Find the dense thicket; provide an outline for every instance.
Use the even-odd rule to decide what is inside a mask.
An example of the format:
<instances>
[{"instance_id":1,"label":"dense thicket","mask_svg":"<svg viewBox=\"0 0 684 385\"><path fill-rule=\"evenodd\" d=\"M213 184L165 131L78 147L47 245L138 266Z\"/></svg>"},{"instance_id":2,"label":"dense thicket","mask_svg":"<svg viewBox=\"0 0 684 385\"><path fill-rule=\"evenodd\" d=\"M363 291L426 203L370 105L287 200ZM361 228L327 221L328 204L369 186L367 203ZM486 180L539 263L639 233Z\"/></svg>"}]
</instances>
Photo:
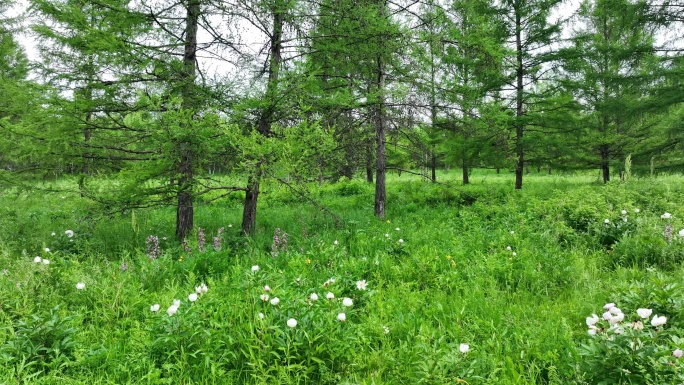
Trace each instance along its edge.
<instances>
[{"instance_id":1,"label":"dense thicket","mask_svg":"<svg viewBox=\"0 0 684 385\"><path fill-rule=\"evenodd\" d=\"M514 188L522 188L523 175L531 169L599 169L604 182L617 175L675 170L682 164L682 101L681 8L679 4L629 0L586 0L577 9L555 0L451 1L422 1L232 0L134 1L32 0L23 24L7 18L10 2L0 2L0 94L4 100L0 109L2 179L14 185L33 178L73 176L80 193L117 210L160 204L177 208L177 238L182 241L193 228L194 205L205 192L245 193L242 229L246 233L255 232L259 192L265 180L277 180L307 198L303 181L333 181L362 175L375 186L374 214L384 218L387 201L385 178L388 171L419 173L436 183L441 169L462 168L464 185L472 168L491 168L515 173ZM29 26L40 53L29 61L17 43L17 25Z\"/></svg>"}]
</instances>

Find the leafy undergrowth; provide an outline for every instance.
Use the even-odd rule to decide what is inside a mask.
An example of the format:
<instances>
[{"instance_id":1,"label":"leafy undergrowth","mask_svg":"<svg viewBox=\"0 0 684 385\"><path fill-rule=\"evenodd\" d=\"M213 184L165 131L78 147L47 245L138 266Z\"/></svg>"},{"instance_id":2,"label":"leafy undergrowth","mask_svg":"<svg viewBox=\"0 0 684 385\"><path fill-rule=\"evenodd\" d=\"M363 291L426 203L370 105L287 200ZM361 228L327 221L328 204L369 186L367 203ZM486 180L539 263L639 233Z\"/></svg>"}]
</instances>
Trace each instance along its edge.
<instances>
[{"instance_id":1,"label":"leafy undergrowth","mask_svg":"<svg viewBox=\"0 0 684 385\"><path fill-rule=\"evenodd\" d=\"M199 207L196 218L197 229L186 245L172 241L173 210L138 210L105 217L77 196L54 194L33 195L5 192L0 203L0 239L4 245L0 259L0 382L8 384L205 384L209 383L416 384L505 384L682 383L681 364L673 352L683 347L684 299L682 260L684 253L684 213L676 199L684 185L675 177L602 186L580 177L530 177L523 191L512 191L508 180L485 174L471 186L447 187L396 176L389 181L389 211L386 220L372 218L372 186L358 180L312 188L311 196L338 214L344 226L274 185L265 187L255 238L243 238L239 233L240 206L233 200ZM594 323L597 332L587 333L588 318L609 301L622 308L626 320ZM634 312L644 308L668 319L664 325L652 326ZM638 320L647 328L630 329Z\"/></svg>"}]
</instances>

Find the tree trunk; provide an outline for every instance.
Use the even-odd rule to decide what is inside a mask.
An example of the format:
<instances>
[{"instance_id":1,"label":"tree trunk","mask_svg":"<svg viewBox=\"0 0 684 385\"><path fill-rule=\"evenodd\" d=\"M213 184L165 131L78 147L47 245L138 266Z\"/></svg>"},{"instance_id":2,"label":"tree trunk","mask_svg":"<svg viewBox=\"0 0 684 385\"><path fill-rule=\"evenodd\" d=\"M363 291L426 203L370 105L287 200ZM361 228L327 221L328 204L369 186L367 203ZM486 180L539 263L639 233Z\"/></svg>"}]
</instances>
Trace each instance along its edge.
<instances>
[{"instance_id":1,"label":"tree trunk","mask_svg":"<svg viewBox=\"0 0 684 385\"><path fill-rule=\"evenodd\" d=\"M193 161L194 155L192 144L185 140L178 142L179 158L177 166L178 181L176 227L176 237L180 242L186 238L194 226L193 193ZM188 119L193 119L194 111L197 107L195 97L196 58L198 22L200 14L200 0L192 0L187 5L184 54L183 59L184 64L182 95L182 109L186 111L192 111Z\"/></svg>"},{"instance_id":2,"label":"tree trunk","mask_svg":"<svg viewBox=\"0 0 684 385\"><path fill-rule=\"evenodd\" d=\"M282 61L282 34L284 22L284 9L280 3L274 5L271 10L273 18L273 27L270 44L270 59L268 67L269 76L268 78L265 97L267 101L267 106L261 112L257 128L260 134L264 136L271 136L273 117L276 101L277 86L280 66ZM263 160L259 160L256 165L256 172L248 178L248 182L243 209L242 229L244 234L249 235L254 233L256 226L257 205L258 201L260 182L262 176Z\"/></svg>"},{"instance_id":3,"label":"tree trunk","mask_svg":"<svg viewBox=\"0 0 684 385\"><path fill-rule=\"evenodd\" d=\"M373 142L372 138L367 141L368 142L366 146L366 181L369 183L373 183L374 179L373 170Z\"/></svg>"},{"instance_id":4,"label":"tree trunk","mask_svg":"<svg viewBox=\"0 0 684 385\"><path fill-rule=\"evenodd\" d=\"M469 170L468 165L465 159L463 159L462 169L463 169L462 177L463 181L463 185L465 185L469 184Z\"/></svg>"},{"instance_id":5,"label":"tree trunk","mask_svg":"<svg viewBox=\"0 0 684 385\"><path fill-rule=\"evenodd\" d=\"M386 138L384 110L384 94L385 78L383 62L381 57L377 57L377 101L375 105L376 152L376 175L375 194L374 215L379 218L384 219L386 214L386 151L385 142Z\"/></svg>"},{"instance_id":6,"label":"tree trunk","mask_svg":"<svg viewBox=\"0 0 684 385\"><path fill-rule=\"evenodd\" d=\"M610 156L609 146L604 144L600 146L601 162L601 166L603 179L604 183L609 183L610 179L609 154Z\"/></svg>"},{"instance_id":7,"label":"tree trunk","mask_svg":"<svg viewBox=\"0 0 684 385\"><path fill-rule=\"evenodd\" d=\"M516 63L517 61L516 78L517 82L516 87L516 121L515 125L516 133L516 153L517 157L515 189L522 189L524 161L524 150L522 142L523 139L524 127L521 119L524 113L523 106L524 77L522 37L521 32L522 27L520 13L516 9Z\"/></svg>"},{"instance_id":8,"label":"tree trunk","mask_svg":"<svg viewBox=\"0 0 684 385\"><path fill-rule=\"evenodd\" d=\"M254 234L256 224L257 206L260 184L259 180L261 179L257 175L248 177L247 189L245 195L245 199L243 209L242 230L244 234L249 235Z\"/></svg>"},{"instance_id":9,"label":"tree trunk","mask_svg":"<svg viewBox=\"0 0 684 385\"><path fill-rule=\"evenodd\" d=\"M431 153L431 181L434 183L436 183L436 168L437 160L434 148L433 149Z\"/></svg>"}]
</instances>

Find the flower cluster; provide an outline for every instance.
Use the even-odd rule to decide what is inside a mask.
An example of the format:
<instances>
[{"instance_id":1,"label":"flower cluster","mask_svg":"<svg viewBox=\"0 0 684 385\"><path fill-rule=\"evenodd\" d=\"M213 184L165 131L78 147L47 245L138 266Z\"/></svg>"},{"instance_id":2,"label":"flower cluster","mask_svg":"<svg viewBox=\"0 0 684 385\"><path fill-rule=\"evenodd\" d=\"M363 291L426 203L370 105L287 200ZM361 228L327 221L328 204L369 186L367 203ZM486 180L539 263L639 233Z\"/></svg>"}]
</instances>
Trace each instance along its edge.
<instances>
[{"instance_id":1,"label":"flower cluster","mask_svg":"<svg viewBox=\"0 0 684 385\"><path fill-rule=\"evenodd\" d=\"M195 302L200 297L198 296L208 292L208 287L203 283L196 287L195 288L195 292L188 295L189 302ZM174 299L173 303L167 310L168 316L172 316L176 314L180 306L181 302L179 299ZM157 313L160 309L160 304L155 304L150 306L150 311Z\"/></svg>"},{"instance_id":2,"label":"flower cluster","mask_svg":"<svg viewBox=\"0 0 684 385\"><path fill-rule=\"evenodd\" d=\"M596 314L586 318L586 323L589 335L596 335L601 332L612 332L615 334L623 334L624 330L621 323L625 320L625 313L613 303L607 303L603 308L605 311L600 319ZM646 320L652 315L652 309L643 308L639 308L636 312L638 316L637 320L625 325L635 330L641 330L645 328L642 320ZM664 316L658 316L656 313L651 320L650 324L655 328L664 325L668 319ZM600 325L601 320L608 322L607 328Z\"/></svg>"},{"instance_id":3,"label":"flower cluster","mask_svg":"<svg viewBox=\"0 0 684 385\"><path fill-rule=\"evenodd\" d=\"M159 239L157 236L153 235L149 235L146 240L146 252L147 256L151 259L158 259L161 254L161 253L159 245Z\"/></svg>"},{"instance_id":4,"label":"flower cluster","mask_svg":"<svg viewBox=\"0 0 684 385\"><path fill-rule=\"evenodd\" d=\"M198 239L198 249L201 253L205 250L206 238L204 231L205 230L200 227L198 227L197 237Z\"/></svg>"},{"instance_id":5,"label":"flower cluster","mask_svg":"<svg viewBox=\"0 0 684 385\"><path fill-rule=\"evenodd\" d=\"M220 251L221 249L222 235L224 231L224 228L222 227L220 228L219 228L217 232L217 236L213 238L213 247L215 251Z\"/></svg>"},{"instance_id":6,"label":"flower cluster","mask_svg":"<svg viewBox=\"0 0 684 385\"><path fill-rule=\"evenodd\" d=\"M271 248L271 255L276 258L282 252L286 252L288 245L288 234L280 229L276 227Z\"/></svg>"}]
</instances>

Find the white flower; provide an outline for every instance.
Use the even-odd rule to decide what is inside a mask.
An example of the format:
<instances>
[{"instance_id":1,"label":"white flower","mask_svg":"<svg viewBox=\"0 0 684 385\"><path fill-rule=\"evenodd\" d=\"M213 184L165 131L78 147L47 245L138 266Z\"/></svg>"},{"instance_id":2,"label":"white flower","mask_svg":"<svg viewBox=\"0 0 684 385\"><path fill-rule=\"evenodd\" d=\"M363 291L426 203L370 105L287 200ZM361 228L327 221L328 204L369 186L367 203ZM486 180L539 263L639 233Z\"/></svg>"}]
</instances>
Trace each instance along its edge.
<instances>
[{"instance_id":1,"label":"white flower","mask_svg":"<svg viewBox=\"0 0 684 385\"><path fill-rule=\"evenodd\" d=\"M507 246L506 249L506 250L511 251L512 249L512 247L511 246Z\"/></svg>"},{"instance_id":2,"label":"white flower","mask_svg":"<svg viewBox=\"0 0 684 385\"><path fill-rule=\"evenodd\" d=\"M326 296L326 298L330 300L335 298L334 294L332 292L328 292Z\"/></svg>"},{"instance_id":3,"label":"white flower","mask_svg":"<svg viewBox=\"0 0 684 385\"><path fill-rule=\"evenodd\" d=\"M195 302L196 301L198 297L197 293L192 293L188 296L188 300L191 302Z\"/></svg>"},{"instance_id":4,"label":"white flower","mask_svg":"<svg viewBox=\"0 0 684 385\"><path fill-rule=\"evenodd\" d=\"M609 308L609 312L613 315L618 315L622 313L621 309L617 308L618 307L614 307L610 309Z\"/></svg>"},{"instance_id":5,"label":"white flower","mask_svg":"<svg viewBox=\"0 0 684 385\"><path fill-rule=\"evenodd\" d=\"M624 314L622 313L620 313L614 316L609 319L609 323L612 325L614 325L624 320Z\"/></svg>"},{"instance_id":6,"label":"white flower","mask_svg":"<svg viewBox=\"0 0 684 385\"><path fill-rule=\"evenodd\" d=\"M264 319L264 314L260 312L261 313L258 313L259 320L260 319Z\"/></svg>"},{"instance_id":7,"label":"white flower","mask_svg":"<svg viewBox=\"0 0 684 385\"><path fill-rule=\"evenodd\" d=\"M74 232L71 230L67 230L66 229L65 234L68 238L72 238L74 236Z\"/></svg>"},{"instance_id":8,"label":"white flower","mask_svg":"<svg viewBox=\"0 0 684 385\"><path fill-rule=\"evenodd\" d=\"M631 326L633 329L638 330L643 330L644 326L642 322L641 321L637 321L633 323L632 322Z\"/></svg>"},{"instance_id":9,"label":"white flower","mask_svg":"<svg viewBox=\"0 0 684 385\"><path fill-rule=\"evenodd\" d=\"M251 271L254 272L260 271L258 270L260 269L258 265L255 265L251 267Z\"/></svg>"},{"instance_id":10,"label":"white flower","mask_svg":"<svg viewBox=\"0 0 684 385\"><path fill-rule=\"evenodd\" d=\"M404 240L403 239L399 239L398 242L398 243L403 244L404 242Z\"/></svg>"},{"instance_id":11,"label":"white flower","mask_svg":"<svg viewBox=\"0 0 684 385\"><path fill-rule=\"evenodd\" d=\"M204 284L202 283L201 285L195 288L195 292L198 294L202 294L208 292L208 287Z\"/></svg>"},{"instance_id":12,"label":"white flower","mask_svg":"<svg viewBox=\"0 0 684 385\"><path fill-rule=\"evenodd\" d=\"M336 239L333 243L334 245L338 245L338 241Z\"/></svg>"},{"instance_id":13,"label":"white flower","mask_svg":"<svg viewBox=\"0 0 684 385\"><path fill-rule=\"evenodd\" d=\"M593 336L597 334L597 328L595 327L590 327L588 330L588 334Z\"/></svg>"},{"instance_id":14,"label":"white flower","mask_svg":"<svg viewBox=\"0 0 684 385\"><path fill-rule=\"evenodd\" d=\"M608 303L603 306L603 309L608 310L609 310L617 305L614 304L616 303Z\"/></svg>"},{"instance_id":15,"label":"white flower","mask_svg":"<svg viewBox=\"0 0 684 385\"><path fill-rule=\"evenodd\" d=\"M599 317L595 314L594 315L593 313L591 317L586 317L586 323L589 327L593 326L599 321Z\"/></svg>"},{"instance_id":16,"label":"white flower","mask_svg":"<svg viewBox=\"0 0 684 385\"><path fill-rule=\"evenodd\" d=\"M174 299L173 304L173 306L179 307L181 303L181 301L177 299Z\"/></svg>"},{"instance_id":17,"label":"white flower","mask_svg":"<svg viewBox=\"0 0 684 385\"><path fill-rule=\"evenodd\" d=\"M635 208L634 211L635 213L639 213L640 211L640 209L639 208Z\"/></svg>"},{"instance_id":18,"label":"white flower","mask_svg":"<svg viewBox=\"0 0 684 385\"><path fill-rule=\"evenodd\" d=\"M264 287L264 291L266 292L270 292L271 288L270 289L269 285L265 285Z\"/></svg>"},{"instance_id":19,"label":"white flower","mask_svg":"<svg viewBox=\"0 0 684 385\"><path fill-rule=\"evenodd\" d=\"M269 300L269 296L266 294L262 294L260 297L261 300L264 301L264 302Z\"/></svg>"},{"instance_id":20,"label":"white flower","mask_svg":"<svg viewBox=\"0 0 684 385\"><path fill-rule=\"evenodd\" d=\"M657 327L665 324L667 319L666 318L665 316L660 316L659 318L656 314L651 321L652 326Z\"/></svg>"},{"instance_id":21,"label":"white flower","mask_svg":"<svg viewBox=\"0 0 684 385\"><path fill-rule=\"evenodd\" d=\"M78 283L77 283L76 287L78 290L82 290L85 289L85 283L80 282Z\"/></svg>"},{"instance_id":22,"label":"white flower","mask_svg":"<svg viewBox=\"0 0 684 385\"><path fill-rule=\"evenodd\" d=\"M318 299L318 295L315 293L311 293L310 297L309 297L311 301L317 301Z\"/></svg>"},{"instance_id":23,"label":"white flower","mask_svg":"<svg viewBox=\"0 0 684 385\"><path fill-rule=\"evenodd\" d=\"M374 264L377 266L379 266L379 260L375 260Z\"/></svg>"},{"instance_id":24,"label":"white flower","mask_svg":"<svg viewBox=\"0 0 684 385\"><path fill-rule=\"evenodd\" d=\"M517 253L516 252L512 252L512 256L517 256Z\"/></svg>"},{"instance_id":25,"label":"white flower","mask_svg":"<svg viewBox=\"0 0 684 385\"><path fill-rule=\"evenodd\" d=\"M160 309L160 305L159 304L155 304L151 306L150 307L150 311L152 312L156 312Z\"/></svg>"},{"instance_id":26,"label":"white flower","mask_svg":"<svg viewBox=\"0 0 684 385\"><path fill-rule=\"evenodd\" d=\"M684 237L684 229L683 229L679 231L678 234L680 237Z\"/></svg>"},{"instance_id":27,"label":"white flower","mask_svg":"<svg viewBox=\"0 0 684 385\"><path fill-rule=\"evenodd\" d=\"M386 232L385 237L389 237L389 234L387 233Z\"/></svg>"},{"instance_id":28,"label":"white flower","mask_svg":"<svg viewBox=\"0 0 684 385\"><path fill-rule=\"evenodd\" d=\"M383 326L383 331L384 329L385 334L388 334L390 331L388 327L387 326Z\"/></svg>"},{"instance_id":29,"label":"white flower","mask_svg":"<svg viewBox=\"0 0 684 385\"><path fill-rule=\"evenodd\" d=\"M174 303L175 304L171 306L167 309L167 313L169 316L173 316L178 310L179 306Z\"/></svg>"},{"instance_id":30,"label":"white flower","mask_svg":"<svg viewBox=\"0 0 684 385\"><path fill-rule=\"evenodd\" d=\"M637 310L637 314L643 319L649 318L650 317L652 313L652 309L640 308L638 309Z\"/></svg>"},{"instance_id":31,"label":"white flower","mask_svg":"<svg viewBox=\"0 0 684 385\"><path fill-rule=\"evenodd\" d=\"M672 216L673 215L667 212L666 212L660 216L662 217L660 218L665 219L670 219Z\"/></svg>"},{"instance_id":32,"label":"white flower","mask_svg":"<svg viewBox=\"0 0 684 385\"><path fill-rule=\"evenodd\" d=\"M42 262L44 265L48 265L50 264L50 260L46 259L43 259Z\"/></svg>"},{"instance_id":33,"label":"white flower","mask_svg":"<svg viewBox=\"0 0 684 385\"><path fill-rule=\"evenodd\" d=\"M353 306L353 302L351 298L345 297L343 300L343 306L348 307L349 307Z\"/></svg>"},{"instance_id":34,"label":"white flower","mask_svg":"<svg viewBox=\"0 0 684 385\"><path fill-rule=\"evenodd\" d=\"M45 248L44 251L46 252L50 252L50 249L49 248Z\"/></svg>"},{"instance_id":35,"label":"white flower","mask_svg":"<svg viewBox=\"0 0 684 385\"><path fill-rule=\"evenodd\" d=\"M618 326L614 328L614 333L617 334L624 334L624 329L621 327Z\"/></svg>"},{"instance_id":36,"label":"white flower","mask_svg":"<svg viewBox=\"0 0 684 385\"><path fill-rule=\"evenodd\" d=\"M610 220L608 219L604 219L604 223L607 224L611 223L610 222Z\"/></svg>"},{"instance_id":37,"label":"white flower","mask_svg":"<svg viewBox=\"0 0 684 385\"><path fill-rule=\"evenodd\" d=\"M297 321L293 318L292 318L287 321L287 326L291 328L293 328L297 326Z\"/></svg>"},{"instance_id":38,"label":"white flower","mask_svg":"<svg viewBox=\"0 0 684 385\"><path fill-rule=\"evenodd\" d=\"M610 312L606 311L606 312L602 314L603 321L604 320L611 320L609 319L613 316Z\"/></svg>"},{"instance_id":39,"label":"white flower","mask_svg":"<svg viewBox=\"0 0 684 385\"><path fill-rule=\"evenodd\" d=\"M464 354L469 352L470 348L470 346L468 344L462 343L459 346L459 348L460 352Z\"/></svg>"},{"instance_id":40,"label":"white flower","mask_svg":"<svg viewBox=\"0 0 684 385\"><path fill-rule=\"evenodd\" d=\"M395 228L395 231L400 231L400 228Z\"/></svg>"},{"instance_id":41,"label":"white flower","mask_svg":"<svg viewBox=\"0 0 684 385\"><path fill-rule=\"evenodd\" d=\"M56 234L57 233L53 232L52 231L51 236L55 236Z\"/></svg>"},{"instance_id":42,"label":"white flower","mask_svg":"<svg viewBox=\"0 0 684 385\"><path fill-rule=\"evenodd\" d=\"M367 282L365 280L361 280L356 282L356 286L358 290L366 290L367 286Z\"/></svg>"},{"instance_id":43,"label":"white flower","mask_svg":"<svg viewBox=\"0 0 684 385\"><path fill-rule=\"evenodd\" d=\"M36 256L33 261L36 263L40 263L42 262L42 258L38 256Z\"/></svg>"},{"instance_id":44,"label":"white flower","mask_svg":"<svg viewBox=\"0 0 684 385\"><path fill-rule=\"evenodd\" d=\"M345 313L339 313L337 317L338 320L342 322L345 322L346 321L346 317Z\"/></svg>"},{"instance_id":45,"label":"white flower","mask_svg":"<svg viewBox=\"0 0 684 385\"><path fill-rule=\"evenodd\" d=\"M684 353L681 349L677 348L679 349L674 350L672 354L673 356L677 358L681 358L684 354Z\"/></svg>"},{"instance_id":46,"label":"white flower","mask_svg":"<svg viewBox=\"0 0 684 385\"><path fill-rule=\"evenodd\" d=\"M274 298L270 300L271 305L275 305L274 306L279 304L280 300L278 297L274 297Z\"/></svg>"},{"instance_id":47,"label":"white flower","mask_svg":"<svg viewBox=\"0 0 684 385\"><path fill-rule=\"evenodd\" d=\"M622 210L621 213L622 215L626 215L627 213L627 211L626 210Z\"/></svg>"},{"instance_id":48,"label":"white flower","mask_svg":"<svg viewBox=\"0 0 684 385\"><path fill-rule=\"evenodd\" d=\"M515 231L511 230L510 233L512 235L516 234L515 233Z\"/></svg>"}]
</instances>

